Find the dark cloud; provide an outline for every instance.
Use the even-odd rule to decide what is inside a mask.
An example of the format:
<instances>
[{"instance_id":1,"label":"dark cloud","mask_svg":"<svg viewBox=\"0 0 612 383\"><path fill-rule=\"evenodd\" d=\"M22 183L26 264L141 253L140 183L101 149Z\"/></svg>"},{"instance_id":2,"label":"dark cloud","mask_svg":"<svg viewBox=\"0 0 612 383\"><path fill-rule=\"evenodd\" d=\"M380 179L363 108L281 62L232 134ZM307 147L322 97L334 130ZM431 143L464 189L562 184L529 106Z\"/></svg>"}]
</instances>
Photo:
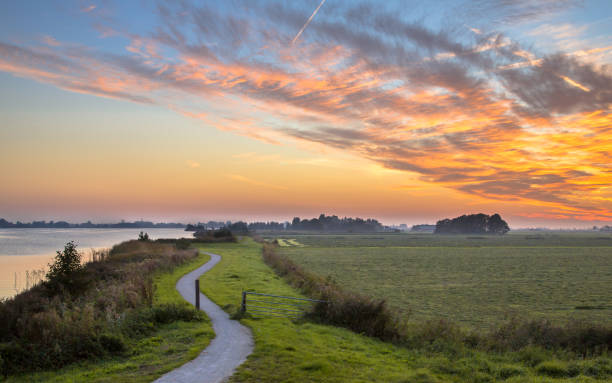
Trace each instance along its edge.
<instances>
[{"instance_id":1,"label":"dark cloud","mask_svg":"<svg viewBox=\"0 0 612 383\"><path fill-rule=\"evenodd\" d=\"M506 89L515 96L525 105L524 110L535 115L549 115L553 113L565 114L603 109L608 109L612 102L612 76L608 75L605 70L597 70L593 64L581 63L576 59L563 54L556 54L544 58L541 64L525 69L513 69L501 71L499 75ZM564 77L581 85L584 89L570 83Z\"/></svg>"}]
</instances>

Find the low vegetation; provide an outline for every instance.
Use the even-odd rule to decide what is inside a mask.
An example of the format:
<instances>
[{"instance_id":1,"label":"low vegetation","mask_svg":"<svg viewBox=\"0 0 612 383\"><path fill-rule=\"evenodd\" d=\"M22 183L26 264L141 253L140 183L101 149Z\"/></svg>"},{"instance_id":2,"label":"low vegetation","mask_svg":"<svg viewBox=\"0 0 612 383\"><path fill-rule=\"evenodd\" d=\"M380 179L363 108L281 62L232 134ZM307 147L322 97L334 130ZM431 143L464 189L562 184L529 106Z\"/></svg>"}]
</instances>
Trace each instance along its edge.
<instances>
[{"instance_id":1,"label":"low vegetation","mask_svg":"<svg viewBox=\"0 0 612 383\"><path fill-rule=\"evenodd\" d=\"M222 228L215 230L202 230L196 231L193 235L195 239L193 242L204 243L234 242L237 240L233 233L228 229Z\"/></svg>"},{"instance_id":2,"label":"low vegetation","mask_svg":"<svg viewBox=\"0 0 612 383\"><path fill-rule=\"evenodd\" d=\"M168 275L178 266L200 260L195 249L178 250L174 244L134 240L115 246L108 255L96 257L96 261L81 266L74 263L77 256L74 245L70 243L58 255L47 280L11 299L0 302L0 363L1 374L6 376L44 370L54 370L71 364L128 357L146 354L147 348L140 343L157 333L172 332L167 326L179 326L183 323L199 323L199 327L210 326L201 314L179 299L164 299L165 289L155 290L155 278L164 272ZM179 353L183 363L189 350ZM28 376L24 381L37 381L36 376ZM41 379L47 381L58 374ZM73 265L69 272L64 266ZM204 338L206 344L210 336Z\"/></svg>"}]
</instances>

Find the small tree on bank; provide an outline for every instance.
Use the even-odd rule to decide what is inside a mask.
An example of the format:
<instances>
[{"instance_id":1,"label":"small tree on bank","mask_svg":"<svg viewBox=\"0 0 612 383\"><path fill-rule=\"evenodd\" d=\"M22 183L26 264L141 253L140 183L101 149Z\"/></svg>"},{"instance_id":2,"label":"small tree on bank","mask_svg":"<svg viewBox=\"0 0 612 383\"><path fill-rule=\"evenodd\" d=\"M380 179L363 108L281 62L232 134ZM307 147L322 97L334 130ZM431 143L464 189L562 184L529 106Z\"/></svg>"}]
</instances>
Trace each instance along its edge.
<instances>
[{"instance_id":1,"label":"small tree on bank","mask_svg":"<svg viewBox=\"0 0 612 383\"><path fill-rule=\"evenodd\" d=\"M70 280L73 274L82 269L81 260L81 254L77 251L76 246L72 240L65 245L64 251L57 251L53 264L49 264L50 269L46 275L47 279L52 282L57 282L64 283Z\"/></svg>"},{"instance_id":2,"label":"small tree on bank","mask_svg":"<svg viewBox=\"0 0 612 383\"><path fill-rule=\"evenodd\" d=\"M149 241L150 238L149 237L148 233L142 231L139 233L138 240L141 241Z\"/></svg>"}]
</instances>

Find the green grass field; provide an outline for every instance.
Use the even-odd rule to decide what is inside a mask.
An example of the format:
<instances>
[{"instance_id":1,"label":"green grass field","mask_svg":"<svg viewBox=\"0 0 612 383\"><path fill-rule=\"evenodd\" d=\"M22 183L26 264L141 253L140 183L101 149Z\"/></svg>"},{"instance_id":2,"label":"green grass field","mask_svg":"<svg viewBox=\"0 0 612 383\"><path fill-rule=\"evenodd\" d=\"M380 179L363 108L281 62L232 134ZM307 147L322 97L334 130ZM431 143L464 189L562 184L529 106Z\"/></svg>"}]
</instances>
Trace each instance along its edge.
<instances>
[{"instance_id":1,"label":"green grass field","mask_svg":"<svg viewBox=\"0 0 612 383\"><path fill-rule=\"evenodd\" d=\"M528 231L513 231L503 236L487 235L435 235L428 233L401 233L341 234L303 234L293 233L289 235L281 232L273 233L267 233L263 238L272 239L287 240L292 239L306 246L323 247L484 247L598 247L612 247L612 233L594 232L529 231Z\"/></svg>"},{"instance_id":2,"label":"green grass field","mask_svg":"<svg viewBox=\"0 0 612 383\"><path fill-rule=\"evenodd\" d=\"M124 383L149 382L194 358L209 344L214 335L210 321L207 319L202 322L176 322L161 326L159 330L131 345L130 354L113 358L71 365L56 371L42 372L10 377L6 382L95 382ZM176 268L170 273L160 273L155 278L155 290L154 303L181 303L188 304L180 295L175 288L176 283L180 277L209 260L209 255L200 254L197 258Z\"/></svg>"},{"instance_id":3,"label":"green grass field","mask_svg":"<svg viewBox=\"0 0 612 383\"><path fill-rule=\"evenodd\" d=\"M503 236L441 236L429 234L377 235L336 235L304 236L297 239L307 247L283 247L279 251L307 269L322 276L330 276L346 289L386 300L393 307L417 320L442 317L465 326L485 328L497 325L505 318L515 315L549 319L562 322L572 319L586 320L596 322L609 321L612 316L612 235L594 234L540 234L522 233Z\"/></svg>"},{"instance_id":4,"label":"green grass field","mask_svg":"<svg viewBox=\"0 0 612 383\"><path fill-rule=\"evenodd\" d=\"M246 317L242 322L252 329L255 340L255 351L230 380L234 382L414 382L428 383L461 382L509 382L513 383L558 382L604 382L612 376L612 360L605 356L592 359L578 359L565 353L556 355L550 352L535 348L513 353L487 353L463 347L449 348L435 342L429 346L421 349L409 349L363 336L341 328L279 318L250 319ZM201 290L231 314L238 310L242 290L252 290L257 292L300 297L299 293L290 287L263 262L261 256L261 246L249 239L236 244L223 244L202 246L203 250L221 255L222 259L217 266L201 278Z\"/></svg>"}]
</instances>

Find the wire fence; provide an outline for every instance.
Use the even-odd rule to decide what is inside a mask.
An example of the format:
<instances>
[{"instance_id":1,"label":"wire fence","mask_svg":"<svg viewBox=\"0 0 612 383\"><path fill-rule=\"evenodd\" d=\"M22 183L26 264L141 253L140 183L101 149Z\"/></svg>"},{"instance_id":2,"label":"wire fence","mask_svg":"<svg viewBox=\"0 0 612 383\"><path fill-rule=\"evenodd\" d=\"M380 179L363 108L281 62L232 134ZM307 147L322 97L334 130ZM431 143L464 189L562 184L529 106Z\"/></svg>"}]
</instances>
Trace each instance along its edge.
<instances>
[{"instance_id":1,"label":"wire fence","mask_svg":"<svg viewBox=\"0 0 612 383\"><path fill-rule=\"evenodd\" d=\"M262 317L282 317L296 319L300 317L311 308L314 303L327 303L327 301L304 298L291 297L245 291L243 291L241 309L243 313L249 312L253 317L259 318Z\"/></svg>"}]
</instances>

